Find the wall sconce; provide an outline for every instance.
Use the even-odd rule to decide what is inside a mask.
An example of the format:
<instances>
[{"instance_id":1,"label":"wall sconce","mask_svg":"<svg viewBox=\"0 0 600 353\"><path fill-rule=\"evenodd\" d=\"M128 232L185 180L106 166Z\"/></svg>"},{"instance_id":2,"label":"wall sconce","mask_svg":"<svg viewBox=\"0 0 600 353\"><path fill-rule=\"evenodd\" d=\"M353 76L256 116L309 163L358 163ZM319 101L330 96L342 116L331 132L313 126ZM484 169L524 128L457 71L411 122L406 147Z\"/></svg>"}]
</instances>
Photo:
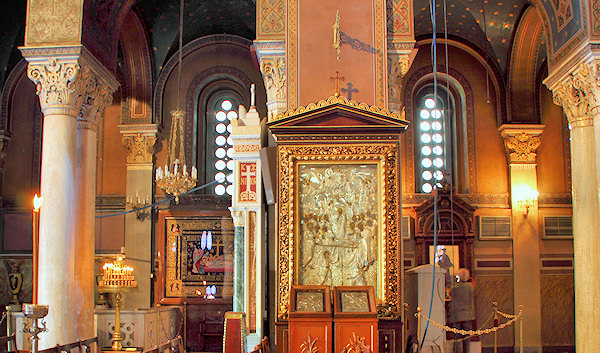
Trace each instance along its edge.
<instances>
[{"instance_id":1,"label":"wall sconce","mask_svg":"<svg viewBox=\"0 0 600 353\"><path fill-rule=\"evenodd\" d=\"M152 208L146 208L150 203L150 198L148 195L140 197L139 193L136 192L135 196L126 196L126 205L129 210L135 210L136 216L139 221L143 222L150 214Z\"/></svg>"},{"instance_id":2,"label":"wall sconce","mask_svg":"<svg viewBox=\"0 0 600 353\"><path fill-rule=\"evenodd\" d=\"M515 200L516 205L523 210L523 216L527 217L530 208L536 205L538 197L538 191L533 189L527 185L521 185L514 191L513 196Z\"/></svg>"}]
</instances>

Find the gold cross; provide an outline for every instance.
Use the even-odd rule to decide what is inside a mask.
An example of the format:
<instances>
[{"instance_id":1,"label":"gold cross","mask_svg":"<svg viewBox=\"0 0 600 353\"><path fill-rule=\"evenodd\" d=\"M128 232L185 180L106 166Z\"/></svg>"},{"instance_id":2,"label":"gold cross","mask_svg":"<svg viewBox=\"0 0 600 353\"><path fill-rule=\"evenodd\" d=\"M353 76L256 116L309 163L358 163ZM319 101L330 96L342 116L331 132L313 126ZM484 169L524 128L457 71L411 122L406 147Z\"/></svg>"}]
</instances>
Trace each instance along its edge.
<instances>
[{"instance_id":1,"label":"gold cross","mask_svg":"<svg viewBox=\"0 0 600 353\"><path fill-rule=\"evenodd\" d=\"M340 96L339 83L340 80L344 80L345 78L344 76L340 76L340 75L339 71L337 71L335 72L336 76L333 76L329 78L332 79L336 80L335 85L334 97L338 97Z\"/></svg>"}]
</instances>

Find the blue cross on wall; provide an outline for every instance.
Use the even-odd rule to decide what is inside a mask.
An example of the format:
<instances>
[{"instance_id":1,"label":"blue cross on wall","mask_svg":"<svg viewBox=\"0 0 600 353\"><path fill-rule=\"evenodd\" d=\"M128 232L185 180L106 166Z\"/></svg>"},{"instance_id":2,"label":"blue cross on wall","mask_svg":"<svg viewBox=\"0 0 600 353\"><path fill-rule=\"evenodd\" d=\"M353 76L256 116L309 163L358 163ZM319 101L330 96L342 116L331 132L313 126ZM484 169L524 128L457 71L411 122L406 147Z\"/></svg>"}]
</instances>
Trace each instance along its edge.
<instances>
[{"instance_id":1,"label":"blue cross on wall","mask_svg":"<svg viewBox=\"0 0 600 353\"><path fill-rule=\"evenodd\" d=\"M347 95L348 100L351 100L352 98L352 93L354 92L358 93L359 91L358 89L354 88L353 89L353 84L350 82L348 82L347 87L349 88L342 88L341 91L348 94Z\"/></svg>"}]
</instances>

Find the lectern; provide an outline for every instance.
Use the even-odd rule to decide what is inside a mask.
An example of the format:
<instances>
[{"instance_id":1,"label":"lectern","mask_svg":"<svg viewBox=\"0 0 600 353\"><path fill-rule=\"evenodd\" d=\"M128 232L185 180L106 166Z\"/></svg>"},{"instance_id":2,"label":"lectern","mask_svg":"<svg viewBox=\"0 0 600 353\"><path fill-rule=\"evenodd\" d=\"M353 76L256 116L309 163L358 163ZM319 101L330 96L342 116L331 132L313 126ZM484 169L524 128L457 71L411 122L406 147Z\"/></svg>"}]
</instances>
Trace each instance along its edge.
<instances>
[{"instance_id":1,"label":"lectern","mask_svg":"<svg viewBox=\"0 0 600 353\"><path fill-rule=\"evenodd\" d=\"M374 291L372 286L338 286L334 288L334 312L335 352L361 352L365 351L374 352L378 352L378 322Z\"/></svg>"},{"instance_id":2,"label":"lectern","mask_svg":"<svg viewBox=\"0 0 600 353\"><path fill-rule=\"evenodd\" d=\"M289 318L289 347L288 352L318 352L328 353L332 352L332 320L330 286L312 285L292 285Z\"/></svg>"}]
</instances>

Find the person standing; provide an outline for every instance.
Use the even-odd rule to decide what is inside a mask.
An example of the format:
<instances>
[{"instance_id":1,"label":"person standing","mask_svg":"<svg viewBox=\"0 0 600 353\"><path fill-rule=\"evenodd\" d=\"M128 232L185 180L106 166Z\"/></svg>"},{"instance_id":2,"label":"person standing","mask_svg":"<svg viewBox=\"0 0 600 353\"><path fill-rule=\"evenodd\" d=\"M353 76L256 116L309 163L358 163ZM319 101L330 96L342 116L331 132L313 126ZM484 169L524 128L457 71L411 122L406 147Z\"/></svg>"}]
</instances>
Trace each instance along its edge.
<instances>
[{"instance_id":1,"label":"person standing","mask_svg":"<svg viewBox=\"0 0 600 353\"><path fill-rule=\"evenodd\" d=\"M474 298L474 289L471 283L466 282L470 279L470 274L468 269L462 268L458 270L459 282L451 288L450 293L451 298L448 310L448 320L449 326L459 329L467 330L471 330L475 319ZM454 353L470 353L470 338L465 339L454 343ZM456 334L455 339L460 340L466 336Z\"/></svg>"}]
</instances>

